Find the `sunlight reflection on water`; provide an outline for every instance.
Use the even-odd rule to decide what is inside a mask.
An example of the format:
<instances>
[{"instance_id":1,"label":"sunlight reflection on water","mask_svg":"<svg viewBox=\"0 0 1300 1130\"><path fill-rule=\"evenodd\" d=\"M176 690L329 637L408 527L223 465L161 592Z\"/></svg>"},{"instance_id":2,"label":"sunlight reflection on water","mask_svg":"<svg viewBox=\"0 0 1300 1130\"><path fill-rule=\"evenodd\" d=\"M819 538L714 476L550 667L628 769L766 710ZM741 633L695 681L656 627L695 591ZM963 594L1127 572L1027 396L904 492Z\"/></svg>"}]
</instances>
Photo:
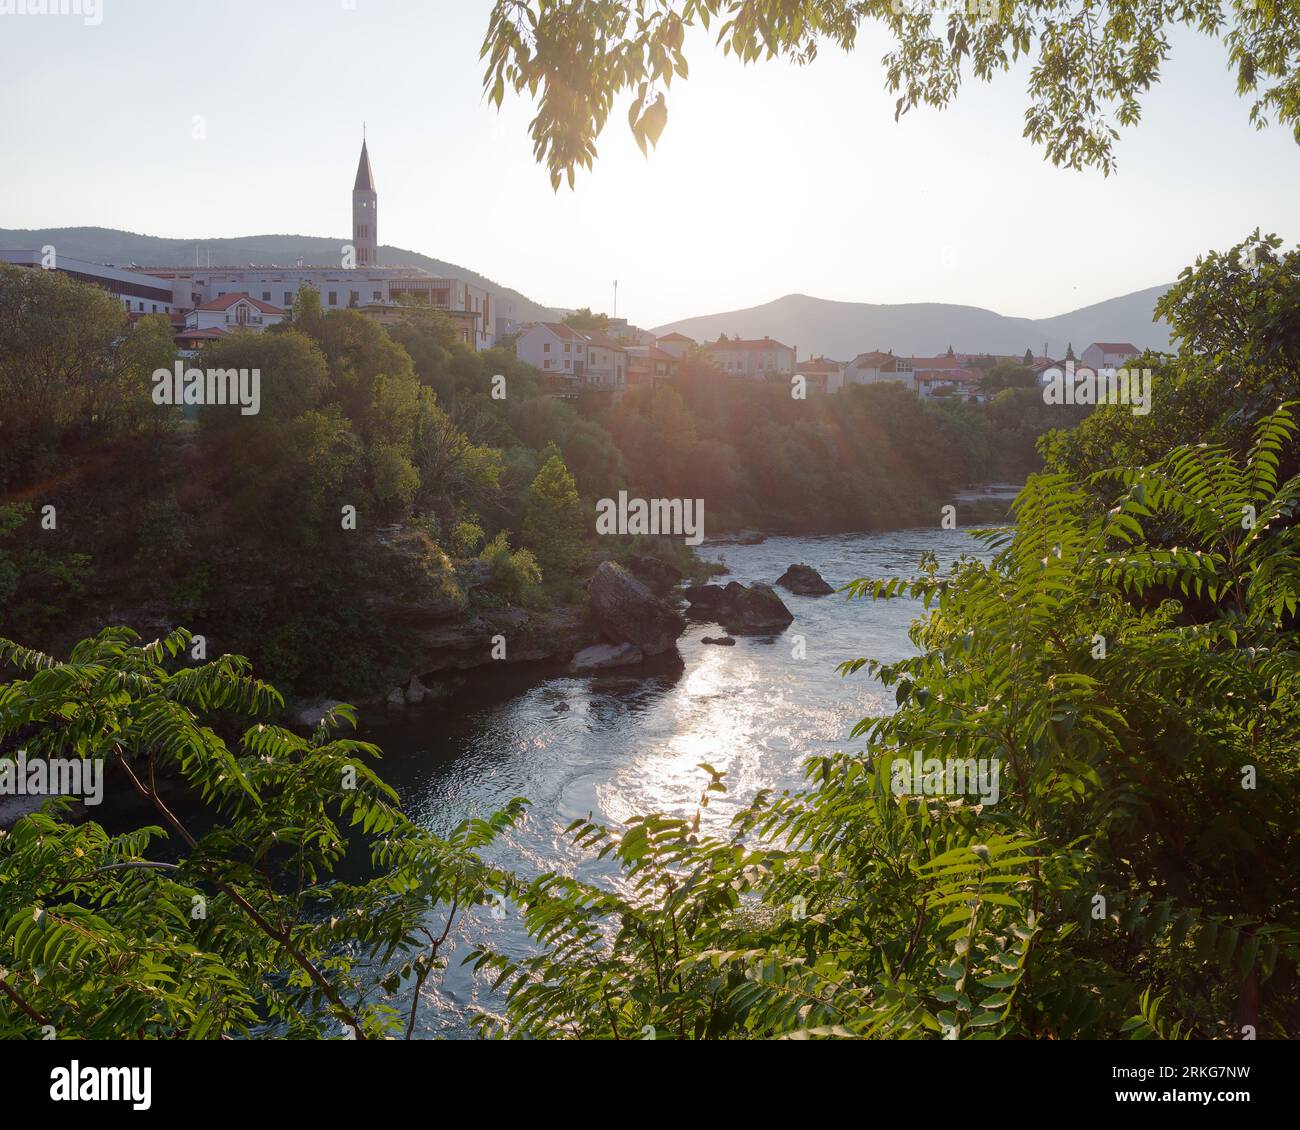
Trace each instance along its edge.
<instances>
[{"instance_id":1,"label":"sunlight reflection on water","mask_svg":"<svg viewBox=\"0 0 1300 1130\"><path fill-rule=\"evenodd\" d=\"M492 861L528 875L552 868L589 880L612 881L611 867L575 850L562 831L574 819L621 821L641 812L693 816L708 775L697 766L703 761L726 773L727 794L712 798L701 828L718 834L760 788L797 790L803 784L801 765L808 756L854 747L847 738L858 719L892 709L894 699L864 672L842 679L834 669L843 661L861 657L892 660L915 652L906 631L921 607L917 601L848 601L840 594L811 599L780 591L796 620L775 636L739 637L736 647L702 645L701 637L719 632L715 625L693 623L679 642L682 668L643 676L560 677L505 693L503 697L372 726L365 735L385 749L381 770L418 820L442 832L468 816L485 816L516 795L533 802L526 822L494 847ZM912 575L923 550L935 550L944 566L961 553L984 556L980 545L963 532L928 529L804 538L775 537L757 546L704 545L702 555L730 566L726 580L773 582L792 562L812 565L835 587L861 576ZM485 942L516 957L528 952L529 943L515 915L497 922L481 907L462 918L452 935L454 947L442 986L430 985L419 1028L424 1035L464 1036L466 1007L493 1008L496 1002L458 966L467 949ZM799 636L805 657L796 658Z\"/></svg>"}]
</instances>

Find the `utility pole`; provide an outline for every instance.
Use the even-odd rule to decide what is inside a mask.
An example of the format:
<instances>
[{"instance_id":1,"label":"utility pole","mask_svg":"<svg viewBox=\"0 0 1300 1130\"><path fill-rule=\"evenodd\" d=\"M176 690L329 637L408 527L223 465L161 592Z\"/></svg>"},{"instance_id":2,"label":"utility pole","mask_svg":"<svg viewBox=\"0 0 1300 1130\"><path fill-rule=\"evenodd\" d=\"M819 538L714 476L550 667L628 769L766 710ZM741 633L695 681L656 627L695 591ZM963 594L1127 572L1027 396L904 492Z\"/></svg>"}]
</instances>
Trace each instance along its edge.
<instances>
[{"instance_id":1,"label":"utility pole","mask_svg":"<svg viewBox=\"0 0 1300 1130\"><path fill-rule=\"evenodd\" d=\"M613 283L614 292L613 307L613 312L612 317L617 318L617 302L618 282L616 278Z\"/></svg>"}]
</instances>

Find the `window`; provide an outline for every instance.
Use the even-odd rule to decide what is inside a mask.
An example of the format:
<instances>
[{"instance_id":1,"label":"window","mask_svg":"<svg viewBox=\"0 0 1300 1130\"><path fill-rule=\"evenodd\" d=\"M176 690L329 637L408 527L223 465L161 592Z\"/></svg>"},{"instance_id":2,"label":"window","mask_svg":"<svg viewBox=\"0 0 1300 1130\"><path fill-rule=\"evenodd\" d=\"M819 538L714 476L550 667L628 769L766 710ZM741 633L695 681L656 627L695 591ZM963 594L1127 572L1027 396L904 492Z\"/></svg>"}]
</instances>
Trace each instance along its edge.
<instances>
[{"instance_id":1,"label":"window","mask_svg":"<svg viewBox=\"0 0 1300 1130\"><path fill-rule=\"evenodd\" d=\"M266 302L271 302L271 293L268 291L262 291L262 300Z\"/></svg>"},{"instance_id":2,"label":"window","mask_svg":"<svg viewBox=\"0 0 1300 1130\"><path fill-rule=\"evenodd\" d=\"M382 291L376 290L372 292L373 300L377 302L382 300Z\"/></svg>"},{"instance_id":3,"label":"window","mask_svg":"<svg viewBox=\"0 0 1300 1130\"><path fill-rule=\"evenodd\" d=\"M283 305L286 307L290 307L293 302L293 296L292 292L286 291L284 293L284 300Z\"/></svg>"},{"instance_id":4,"label":"window","mask_svg":"<svg viewBox=\"0 0 1300 1130\"><path fill-rule=\"evenodd\" d=\"M333 291L328 291L328 304L332 306L337 305L337 292Z\"/></svg>"},{"instance_id":5,"label":"window","mask_svg":"<svg viewBox=\"0 0 1300 1130\"><path fill-rule=\"evenodd\" d=\"M564 353L570 353L570 344L566 343L564 347Z\"/></svg>"},{"instance_id":6,"label":"window","mask_svg":"<svg viewBox=\"0 0 1300 1130\"><path fill-rule=\"evenodd\" d=\"M552 369L552 360L548 359L544 361L544 369Z\"/></svg>"},{"instance_id":7,"label":"window","mask_svg":"<svg viewBox=\"0 0 1300 1130\"><path fill-rule=\"evenodd\" d=\"M545 354L551 352L551 343L548 342L544 344L543 350Z\"/></svg>"}]
</instances>

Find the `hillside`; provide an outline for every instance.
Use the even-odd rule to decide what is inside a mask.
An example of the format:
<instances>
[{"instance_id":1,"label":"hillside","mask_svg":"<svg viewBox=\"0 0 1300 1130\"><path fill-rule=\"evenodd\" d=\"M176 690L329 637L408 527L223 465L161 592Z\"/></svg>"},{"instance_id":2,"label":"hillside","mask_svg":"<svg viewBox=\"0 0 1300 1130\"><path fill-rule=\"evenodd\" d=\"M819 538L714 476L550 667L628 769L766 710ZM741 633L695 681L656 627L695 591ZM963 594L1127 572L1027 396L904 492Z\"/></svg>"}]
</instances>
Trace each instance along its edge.
<instances>
[{"instance_id":1,"label":"hillside","mask_svg":"<svg viewBox=\"0 0 1300 1130\"><path fill-rule=\"evenodd\" d=\"M1168 326L1151 321L1154 303L1168 286L1157 286L1047 319L1008 317L983 308L939 303L873 304L833 301L795 294L752 308L685 319L655 328L656 333L681 332L699 341L714 340L721 334L744 337L770 336L798 349L800 359L816 354L845 361L869 349L891 350L900 354L935 355L951 346L960 351L1015 355L1031 348L1038 355L1046 342L1048 353L1059 358L1072 342L1077 354L1092 341L1129 341L1140 347L1169 348Z\"/></svg>"},{"instance_id":2,"label":"hillside","mask_svg":"<svg viewBox=\"0 0 1300 1130\"><path fill-rule=\"evenodd\" d=\"M48 244L69 257L120 266L135 263L144 266L175 266L195 264L197 255L214 266L293 265L300 256L307 265L337 263L344 239L278 234L222 239L169 239L98 227L46 229L0 229L0 247L8 249L34 249ZM380 259L384 265L418 267L438 276L453 276L483 287L500 298L513 299L518 320L554 319L563 313L539 304L516 291L464 267L390 245L380 245Z\"/></svg>"}]
</instances>

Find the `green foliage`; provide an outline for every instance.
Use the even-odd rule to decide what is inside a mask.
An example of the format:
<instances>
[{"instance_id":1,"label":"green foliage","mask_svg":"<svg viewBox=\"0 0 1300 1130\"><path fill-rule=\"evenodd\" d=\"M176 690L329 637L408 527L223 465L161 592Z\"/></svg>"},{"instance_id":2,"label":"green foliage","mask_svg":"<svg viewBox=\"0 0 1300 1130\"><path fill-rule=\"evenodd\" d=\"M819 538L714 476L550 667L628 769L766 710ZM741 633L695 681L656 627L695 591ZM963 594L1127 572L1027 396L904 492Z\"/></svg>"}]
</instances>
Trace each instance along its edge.
<instances>
[{"instance_id":1,"label":"green foliage","mask_svg":"<svg viewBox=\"0 0 1300 1130\"><path fill-rule=\"evenodd\" d=\"M8 911L0 932L4 1034L199 1037L273 1030L304 1036L409 1034L423 981L440 967L439 947L458 908L509 896L537 947L522 957L478 946L466 960L506 997L504 1010L475 1020L483 1035L528 1038L1237 1038L1248 1024L1264 1038L1288 1035L1300 1013L1300 905L1294 813L1300 798L1300 664L1295 638L1300 589L1300 475L1279 473L1298 430L1289 404L1260 420L1245 456L1222 445L1182 445L1151 464L1097 472L1118 494L1113 507L1098 511L1091 484L1058 473L1033 476L1017 500L1015 527L981 532L992 560L961 558L944 574L931 554L912 578L860 579L846 588L850 599L913 599L924 612L911 628L917 654L892 662L852 659L842 673L869 672L894 693L897 710L862 720L851 735L862 748L809 759L803 791L759 794L722 829L704 820L725 776L710 765L695 817L647 813L614 828L579 819L567 831L606 877L504 875L481 862L480 850L521 814L518 804L443 841L409 825L368 763L375 749L334 736L342 707L307 739L260 721L230 745L212 719L266 715L279 697L231 655L195 668L181 664L187 632L139 648L119 629L79 644L66 664L6 642L0 655L20 676L0 691L0 741L21 741L30 754L110 759L162 821L121 837L66 820L59 800L0 840L0 870ZM978 793L898 789L897 761L986 765ZM177 779L218 818L198 837L156 791L155 773ZM537 585L536 567L499 534L483 553L496 573ZM351 884L334 875L349 838L368 844L375 879ZM157 858L163 832L185 845L176 864Z\"/></svg>"},{"instance_id":2,"label":"green foliage","mask_svg":"<svg viewBox=\"0 0 1300 1130\"><path fill-rule=\"evenodd\" d=\"M490 566L492 574L492 587L512 602L522 604L536 604L540 599L540 586L543 579L542 572L532 552L527 549L511 550L507 533L503 530L487 544L479 555L479 559Z\"/></svg>"},{"instance_id":3,"label":"green foliage","mask_svg":"<svg viewBox=\"0 0 1300 1130\"><path fill-rule=\"evenodd\" d=\"M531 484L522 532L525 543L533 552L545 579L559 581L585 565L588 559L587 540L588 520L579 497L574 479L557 452L547 458Z\"/></svg>"},{"instance_id":4,"label":"green foliage","mask_svg":"<svg viewBox=\"0 0 1300 1130\"><path fill-rule=\"evenodd\" d=\"M584 307L565 316L562 323L582 332L604 332L609 329L610 317L602 313L593 313L589 307Z\"/></svg>"},{"instance_id":5,"label":"green foliage","mask_svg":"<svg viewBox=\"0 0 1300 1130\"><path fill-rule=\"evenodd\" d=\"M1183 27L1222 40L1241 95L1251 97L1250 122L1261 128L1272 114L1283 124L1300 130L1294 51L1300 17L1293 6L1242 0L1203 0L1186 4L1138 4L1117 0L1081 5L1061 0L956 4L941 8L880 0L619 0L579 5L550 0L495 0L481 54L486 63L483 85L489 101L500 108L507 88L536 100L538 110L530 126L535 158L546 165L554 188L594 162L597 141L621 95L628 97L627 123L643 153L658 140L668 120L666 93L674 80L688 78L687 51L707 42L745 64L778 58L809 65L827 44L853 51L864 28L881 29L893 43L882 61L887 88L897 94L895 118L921 106L947 107L968 77L987 81L1016 67L1028 76L1024 134L1058 166L1113 171L1119 129L1138 123L1141 97L1155 84L1170 53L1170 33ZM690 35L692 29L712 30L713 36ZM1069 80L1079 75L1089 76L1086 85Z\"/></svg>"},{"instance_id":6,"label":"green foliage","mask_svg":"<svg viewBox=\"0 0 1300 1130\"><path fill-rule=\"evenodd\" d=\"M0 836L0 885L5 893L0 931L0 1037L211 1039L272 1031L299 1038L375 1038L412 1033L423 985L446 962L439 952L458 913L510 890L510 879L482 863L479 852L523 813L517 801L487 820L468 820L443 840L407 821L372 768L375 747L337 736L338 727L356 721L351 707L337 707L308 738L258 720L229 744L209 719L263 718L280 703L277 692L252 677L247 661L230 655L193 668L182 664L191 636L182 630L140 647L127 631L115 628L77 645L67 663L2 642L0 657L22 676L0 689L0 740L22 739L30 756L61 756L108 762L157 814L159 823L114 836L94 822L69 823L66 800L53 800ZM362 883L334 877L349 842L366 848L374 875ZM210 831L196 834L178 811L206 809ZM164 777L173 784L166 801L155 783Z\"/></svg>"},{"instance_id":7,"label":"green foliage","mask_svg":"<svg viewBox=\"0 0 1300 1130\"><path fill-rule=\"evenodd\" d=\"M1125 497L1111 512L1095 515L1081 486L1063 476L1036 476L1019 496L1015 528L985 532L993 562L962 559L944 576L931 558L916 578L854 582L850 597L919 599L929 611L912 629L919 655L893 663L849 661L843 673L868 669L897 694L897 711L859 723L865 750L811 759L805 793L757 797L723 837L700 832L700 819L642 816L615 830L580 821L569 829L576 842L620 869L617 886L546 875L525 886L519 898L540 953L520 960L480 949L474 962L508 991L507 1016L479 1021L485 1032L525 1037L560 1034L584 1038L792 1038L864 1036L955 1038L1240 1037L1243 1024L1276 1038L1292 1030L1300 1003L1300 908L1293 813L1300 796L1300 673L1294 627L1300 580L1297 526L1300 478L1279 481L1275 468L1296 427L1285 407L1262 423L1246 460L1218 448L1182 447L1152 466L1114 471ZM891 763L916 757L997 761L1001 797L897 795L891 786ZM1179 548L1150 543L1147 530L1179 526ZM710 779L701 803L722 787L721 774L704 765ZM1242 526L1247 505L1259 520Z\"/></svg>"},{"instance_id":8,"label":"green foliage","mask_svg":"<svg viewBox=\"0 0 1300 1130\"><path fill-rule=\"evenodd\" d=\"M453 553L461 557L467 557L473 555L484 540L484 532L481 525L475 520L471 518L459 522L452 532L450 542Z\"/></svg>"}]
</instances>

